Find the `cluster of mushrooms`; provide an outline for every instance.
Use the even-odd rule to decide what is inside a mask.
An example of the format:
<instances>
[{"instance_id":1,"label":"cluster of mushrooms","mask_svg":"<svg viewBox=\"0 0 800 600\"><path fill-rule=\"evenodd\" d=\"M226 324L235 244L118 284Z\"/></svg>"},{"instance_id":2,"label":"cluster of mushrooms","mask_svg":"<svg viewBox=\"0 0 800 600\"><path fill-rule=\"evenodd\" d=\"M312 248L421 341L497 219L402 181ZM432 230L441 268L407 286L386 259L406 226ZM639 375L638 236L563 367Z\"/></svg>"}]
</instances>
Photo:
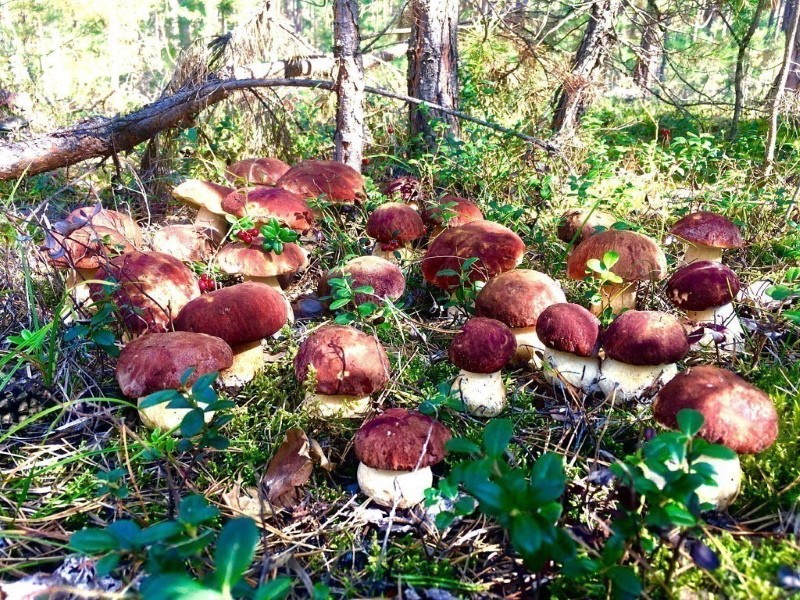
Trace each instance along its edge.
<instances>
[{"instance_id":1,"label":"cluster of mushrooms","mask_svg":"<svg viewBox=\"0 0 800 600\"><path fill-rule=\"evenodd\" d=\"M354 290L369 285L373 292L356 294L356 303L395 301L405 294L405 270L419 263L426 283L452 295L467 282L476 288L475 316L467 319L450 343L449 358L460 371L451 388L468 412L479 418L493 418L506 408L506 395L502 371L509 363L542 370L546 380L575 394L603 393L612 403L653 399L654 418L667 427L676 427L675 416L682 407L698 409L707 419L701 435L741 453L758 452L771 445L777 435L777 416L770 398L734 374L708 365L678 373L676 365L691 350L687 331L703 328L701 343L714 343L728 352L740 352L744 335L731 303L741 288L737 275L721 262L722 249L743 245L737 227L717 214L698 212L685 216L670 231L688 244L684 264L667 282L667 298L686 315L682 320L665 312L635 310L639 282L662 280L667 274L666 258L656 241L640 233L612 228L616 218L598 211L570 210L560 221L558 236L572 247L566 268L569 278L583 280L595 273L587 267L613 251L619 258L611 270L618 277L601 287L601 302L591 310L568 302L559 283L543 272L520 268L526 245L511 229L486 219L474 201L451 196L424 203L417 180L405 177L390 182L384 190L391 199L370 213L365 233L376 241L371 255L357 257L321 276L317 296L328 297L331 279L349 276ZM366 196L361 175L345 165L327 161L305 161L291 168L277 159L248 159L228 167L229 186L190 179L173 189L175 198L199 209L192 224L167 226L152 235L148 250L141 230L129 217L108 209L84 208L72 212L49 237L50 261L68 270L67 281L79 310L91 310L91 302L110 299L124 322L126 337L117 365L117 380L124 395L139 399L158 391L188 386L205 374L218 371L220 385L237 388L252 380L264 364L262 342L293 320L291 307L280 285L308 265L307 237L285 245L280 255L262 248L257 227L273 219L305 236L315 227L315 215L307 201L322 198L335 205L360 203ZM391 366L380 340L349 325L324 325L310 331L294 358L294 371L304 390L303 408L322 418L361 418L376 410L375 398L391 379ZM380 505L404 508L420 503L432 481L431 466L443 459L450 431L435 419L415 411L393 407L364 423L355 438L359 487ZM724 484L710 490L704 500L723 507L737 494L741 475L737 459L734 464L713 464ZM144 424L166 430L178 428L187 410L158 405L140 410ZM202 282L185 263L210 262L242 282L218 290ZM232 240L227 216L251 218L257 228ZM596 315L608 306L617 317L603 330Z\"/></svg>"}]
</instances>

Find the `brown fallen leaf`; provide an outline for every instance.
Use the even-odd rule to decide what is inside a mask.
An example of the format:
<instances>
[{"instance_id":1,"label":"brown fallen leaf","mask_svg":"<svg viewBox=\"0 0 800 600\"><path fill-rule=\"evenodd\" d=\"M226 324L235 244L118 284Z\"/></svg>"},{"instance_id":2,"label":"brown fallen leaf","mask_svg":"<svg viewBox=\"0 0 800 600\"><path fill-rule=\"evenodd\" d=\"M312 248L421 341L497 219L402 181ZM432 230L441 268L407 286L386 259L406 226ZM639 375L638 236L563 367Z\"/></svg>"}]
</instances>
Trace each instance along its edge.
<instances>
[{"instance_id":1,"label":"brown fallen leaf","mask_svg":"<svg viewBox=\"0 0 800 600\"><path fill-rule=\"evenodd\" d=\"M287 431L285 439L272 459L261 481L261 485L269 502L276 508L289 508L297 505L302 497L301 488L310 478L313 468L313 463L310 453L310 442L303 429L295 428Z\"/></svg>"},{"instance_id":2,"label":"brown fallen leaf","mask_svg":"<svg viewBox=\"0 0 800 600\"><path fill-rule=\"evenodd\" d=\"M250 517L256 521L260 526L264 527L266 523L264 519L273 515L270 506L266 503L262 506L257 489L253 487L243 487L237 482L231 490L222 495L223 501L233 512L241 515Z\"/></svg>"}]
</instances>

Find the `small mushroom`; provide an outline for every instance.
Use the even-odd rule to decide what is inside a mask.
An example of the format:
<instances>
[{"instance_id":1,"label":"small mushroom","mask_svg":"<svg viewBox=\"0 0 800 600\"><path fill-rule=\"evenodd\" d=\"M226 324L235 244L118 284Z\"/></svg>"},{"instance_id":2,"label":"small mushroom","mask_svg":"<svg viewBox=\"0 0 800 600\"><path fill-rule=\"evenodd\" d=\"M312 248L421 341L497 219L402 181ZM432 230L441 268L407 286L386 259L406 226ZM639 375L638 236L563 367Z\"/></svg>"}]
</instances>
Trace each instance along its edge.
<instances>
[{"instance_id":1,"label":"small mushroom","mask_svg":"<svg viewBox=\"0 0 800 600\"><path fill-rule=\"evenodd\" d=\"M357 473L358 482L362 492L381 506L405 509L415 506L424 500L425 490L432 486L433 476L430 467L443 459L446 454L446 444L452 436L449 429L431 417L401 408L393 408L363 424L356 435L354 444L356 455L360 462Z\"/></svg>"},{"instance_id":2,"label":"small mushroom","mask_svg":"<svg viewBox=\"0 0 800 600\"><path fill-rule=\"evenodd\" d=\"M437 201L425 204L421 215L423 221L431 230L430 236L431 240L435 238L448 228L457 227L475 221L484 220L483 213L475 202L465 198L450 195L446 195Z\"/></svg>"},{"instance_id":3,"label":"small mushroom","mask_svg":"<svg viewBox=\"0 0 800 600\"><path fill-rule=\"evenodd\" d=\"M354 258L341 267L330 271L320 279L317 295L321 298L328 296L330 292L329 279L349 276L353 289L368 286L373 289L373 294L356 293L354 299L357 305L367 302L380 302L386 300L394 301L400 298L405 290L405 278L399 267L394 263L379 257L369 255Z\"/></svg>"},{"instance_id":4,"label":"small mushroom","mask_svg":"<svg viewBox=\"0 0 800 600\"><path fill-rule=\"evenodd\" d=\"M217 255L217 263L223 272L233 275L242 275L246 281L254 281L266 284L282 292L278 276L297 272L305 268L308 264L308 256L306 251L295 243L285 243L281 254L265 251L262 246L263 238L258 237L250 245L239 242L225 244Z\"/></svg>"},{"instance_id":5,"label":"small mushroom","mask_svg":"<svg viewBox=\"0 0 800 600\"><path fill-rule=\"evenodd\" d=\"M696 261L705 261L722 262L722 254L724 249L739 248L743 247L743 241L741 233L736 225L726 218L715 213L704 211L698 211L687 215L675 223L668 232L687 243L687 248L683 260L686 265Z\"/></svg>"},{"instance_id":6,"label":"small mushroom","mask_svg":"<svg viewBox=\"0 0 800 600\"><path fill-rule=\"evenodd\" d=\"M410 176L400 176L382 185L381 189L384 194L391 199L400 201L406 204L415 210L419 210L419 204L422 192L422 187L420 182L417 178Z\"/></svg>"},{"instance_id":7,"label":"small mushroom","mask_svg":"<svg viewBox=\"0 0 800 600\"><path fill-rule=\"evenodd\" d=\"M585 239L610 228L619 220L611 214L595 209L570 209L563 214L559 220L557 228L557 238L566 244L573 243L575 247Z\"/></svg>"},{"instance_id":8,"label":"small mushroom","mask_svg":"<svg viewBox=\"0 0 800 600\"><path fill-rule=\"evenodd\" d=\"M449 349L449 358L454 365L461 369L452 386L452 392L460 397L467 411L475 415L485 417L493 417L501 413L506 403L506 393L502 378L501 370L513 356L517 345L516 340L510 329L500 321L482 317L473 317L465 323L462 331L454 337Z\"/></svg>"},{"instance_id":9,"label":"small mushroom","mask_svg":"<svg viewBox=\"0 0 800 600\"><path fill-rule=\"evenodd\" d=\"M199 228L212 230L216 236L223 238L227 232L228 224L225 218L225 212L222 208L222 202L224 198L234 191L232 188L205 181L190 179L175 187L171 192L174 198L185 204L197 207L198 211L193 225Z\"/></svg>"},{"instance_id":10,"label":"small mushroom","mask_svg":"<svg viewBox=\"0 0 800 600\"><path fill-rule=\"evenodd\" d=\"M397 202L389 202L378 207L370 214L366 226L366 234L377 241L371 254L395 262L397 252L404 261L409 259L414 255L410 244L425 233L425 227L419 214L412 208L405 204Z\"/></svg>"},{"instance_id":11,"label":"small mushroom","mask_svg":"<svg viewBox=\"0 0 800 600\"><path fill-rule=\"evenodd\" d=\"M288 164L276 158L251 158L241 160L231 164L227 167L225 175L227 180L234 185L249 185L272 186L291 168Z\"/></svg>"},{"instance_id":12,"label":"small mushroom","mask_svg":"<svg viewBox=\"0 0 800 600\"><path fill-rule=\"evenodd\" d=\"M600 377L600 360L598 356L600 337L600 322L592 313L580 305L568 303L551 304L540 313L536 325L536 331L540 340L544 346L544 362L550 367L544 371L545 378L553 385L568 385L588 393L595 391Z\"/></svg>"}]
</instances>

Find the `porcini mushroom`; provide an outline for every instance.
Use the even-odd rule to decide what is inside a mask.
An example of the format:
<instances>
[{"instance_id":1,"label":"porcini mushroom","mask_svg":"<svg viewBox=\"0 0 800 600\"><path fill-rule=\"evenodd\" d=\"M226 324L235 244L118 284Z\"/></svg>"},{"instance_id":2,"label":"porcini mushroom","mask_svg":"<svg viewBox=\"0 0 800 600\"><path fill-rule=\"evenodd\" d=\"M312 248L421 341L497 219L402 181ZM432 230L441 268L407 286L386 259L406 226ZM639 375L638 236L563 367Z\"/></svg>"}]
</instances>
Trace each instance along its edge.
<instances>
[{"instance_id":1,"label":"porcini mushroom","mask_svg":"<svg viewBox=\"0 0 800 600\"><path fill-rule=\"evenodd\" d=\"M351 167L342 163L332 161L312 160L306 160L292 167L276 182L276 186L290 191L306 199L323 197L333 204L358 204L367 198L364 189L364 180L360 173Z\"/></svg>"},{"instance_id":2,"label":"porcini mushroom","mask_svg":"<svg viewBox=\"0 0 800 600\"><path fill-rule=\"evenodd\" d=\"M492 417L501 413L506 404L506 393L502 378L501 370L512 357L516 349L517 343L511 330L500 321L482 317L473 317L465 323L461 332L454 337L449 348L449 357L452 363L461 370L452 385L452 392L462 400L467 411L477 416Z\"/></svg>"},{"instance_id":3,"label":"porcini mushroom","mask_svg":"<svg viewBox=\"0 0 800 600\"><path fill-rule=\"evenodd\" d=\"M272 186L291 168L288 164L276 158L271 158L253 158L240 160L229 165L226 170L225 177L234 185L251 185Z\"/></svg>"},{"instance_id":4,"label":"porcini mushroom","mask_svg":"<svg viewBox=\"0 0 800 600\"><path fill-rule=\"evenodd\" d=\"M166 225L154 233L151 246L154 251L170 255L183 262L205 262L210 259L216 247L222 238L210 229L187 224Z\"/></svg>"},{"instance_id":5,"label":"porcini mushroom","mask_svg":"<svg viewBox=\"0 0 800 600\"><path fill-rule=\"evenodd\" d=\"M682 262L687 264L704 260L716 262L722 262L722 253L724 249L740 248L744 245L741 233L735 224L721 215L706 211L698 211L689 214L679 220L670 228L669 233L683 240L688 245Z\"/></svg>"},{"instance_id":6,"label":"porcini mushroom","mask_svg":"<svg viewBox=\"0 0 800 600\"><path fill-rule=\"evenodd\" d=\"M450 195L445 195L437 201L426 203L421 214L422 220L431 230L430 236L432 240L448 228L461 226L468 223L485 219L482 212L476 203L468 199Z\"/></svg>"},{"instance_id":7,"label":"porcini mushroom","mask_svg":"<svg viewBox=\"0 0 800 600\"><path fill-rule=\"evenodd\" d=\"M406 204L415 210L418 210L422 191L422 187L419 179L411 176L400 176L382 185L381 189L385 195L391 199L396 199Z\"/></svg>"},{"instance_id":8,"label":"porcini mushroom","mask_svg":"<svg viewBox=\"0 0 800 600\"><path fill-rule=\"evenodd\" d=\"M282 290L277 276L293 273L305 268L308 264L308 256L306 251L295 243L284 244L282 254L265 251L262 246L263 238L258 237L250 245L239 242L224 244L217 255L217 263L223 272L233 275L241 274L246 281L254 281L269 285L280 292Z\"/></svg>"},{"instance_id":9,"label":"porcini mushroom","mask_svg":"<svg viewBox=\"0 0 800 600\"><path fill-rule=\"evenodd\" d=\"M405 204L397 202L390 202L379 206L370 214L366 224L366 234L377 241L371 254L392 261L397 261L396 253L404 260L410 258L413 252L409 244L425 234L425 227L419 214L412 208Z\"/></svg>"},{"instance_id":10,"label":"porcini mushroom","mask_svg":"<svg viewBox=\"0 0 800 600\"><path fill-rule=\"evenodd\" d=\"M370 409L370 395L382 389L388 381L390 368L386 352L376 338L349 326L332 325L323 327L311 333L300 345L294 363L296 378L301 382L313 381L314 388L309 390L305 399L306 406L321 417L335 416L349 418L361 416Z\"/></svg>"},{"instance_id":11,"label":"porcini mushroom","mask_svg":"<svg viewBox=\"0 0 800 600\"><path fill-rule=\"evenodd\" d=\"M567 244L572 243L575 247L585 239L599 232L609 229L619 220L611 214L595 209L569 209L560 218L557 227L557 238Z\"/></svg>"},{"instance_id":12,"label":"porcini mushroom","mask_svg":"<svg viewBox=\"0 0 800 600\"><path fill-rule=\"evenodd\" d=\"M143 235L140 227L131 217L123 213L109 209L95 207L80 207L69 213L65 220L70 223L90 227L104 227L119 232L135 249L141 249L143 245Z\"/></svg>"},{"instance_id":13,"label":"porcini mushroom","mask_svg":"<svg viewBox=\"0 0 800 600\"><path fill-rule=\"evenodd\" d=\"M276 219L282 224L300 233L304 233L311 229L314 223L314 217L311 210L305 200L299 196L287 190L280 188L257 187L253 189L231 192L222 202L222 209L238 218L250 217L253 221L256 228L268 223L272 218Z\"/></svg>"},{"instance_id":14,"label":"porcini mushroom","mask_svg":"<svg viewBox=\"0 0 800 600\"><path fill-rule=\"evenodd\" d=\"M544 346L543 360L548 366L544 372L545 378L553 385L568 385L588 393L595 390L600 377L600 361L598 354L600 339L600 322L592 313L580 305L568 303L557 303L546 307L539 316L536 325L536 331L539 339Z\"/></svg>"},{"instance_id":15,"label":"porcini mushroom","mask_svg":"<svg viewBox=\"0 0 800 600\"><path fill-rule=\"evenodd\" d=\"M222 202L224 198L234 191L232 188L205 181L190 179L180 184L172 190L173 197L183 203L197 207L198 211L193 226L210 229L221 238L225 236L228 226L225 216L225 212L222 208Z\"/></svg>"},{"instance_id":16,"label":"porcini mushroom","mask_svg":"<svg viewBox=\"0 0 800 600\"><path fill-rule=\"evenodd\" d=\"M334 278L349 277L354 290L366 286L373 288L373 294L357 293L353 296L356 304L388 300L393 301L399 299L405 291L405 278L399 267L394 263L380 257L371 255L353 258L341 267L330 271L320 278L317 294L321 298L328 296L331 290L328 282Z\"/></svg>"},{"instance_id":17,"label":"porcini mushroom","mask_svg":"<svg viewBox=\"0 0 800 600\"><path fill-rule=\"evenodd\" d=\"M452 436L449 429L431 417L401 408L393 408L363 424L356 435L354 444L356 455L360 462L357 473L358 482L362 492L381 506L405 509L419 504L424 498L425 490L432 486L433 476L430 467L443 459L446 454L446 444Z\"/></svg>"}]
</instances>

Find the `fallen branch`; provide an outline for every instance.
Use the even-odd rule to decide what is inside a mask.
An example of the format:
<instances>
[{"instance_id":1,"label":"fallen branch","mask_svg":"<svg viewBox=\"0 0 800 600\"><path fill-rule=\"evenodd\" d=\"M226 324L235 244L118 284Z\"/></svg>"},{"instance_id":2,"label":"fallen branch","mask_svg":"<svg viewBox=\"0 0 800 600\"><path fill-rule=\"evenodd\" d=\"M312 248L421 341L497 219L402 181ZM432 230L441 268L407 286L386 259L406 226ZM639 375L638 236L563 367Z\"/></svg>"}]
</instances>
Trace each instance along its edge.
<instances>
[{"instance_id":1,"label":"fallen branch","mask_svg":"<svg viewBox=\"0 0 800 600\"><path fill-rule=\"evenodd\" d=\"M225 99L234 92L258 87L299 87L333 91L336 83L324 80L279 78L275 79L234 79L209 82L156 101L129 115L96 119L25 141L15 142L0 146L0 180L15 179L25 175L32 175L71 165L93 158L105 158L131 149L165 129L186 126L197 113ZM425 104L431 108L523 140L552 153L559 153L559 148L554 144L437 104L426 103L419 99L373 87L366 87L365 92L413 104Z\"/></svg>"}]
</instances>

